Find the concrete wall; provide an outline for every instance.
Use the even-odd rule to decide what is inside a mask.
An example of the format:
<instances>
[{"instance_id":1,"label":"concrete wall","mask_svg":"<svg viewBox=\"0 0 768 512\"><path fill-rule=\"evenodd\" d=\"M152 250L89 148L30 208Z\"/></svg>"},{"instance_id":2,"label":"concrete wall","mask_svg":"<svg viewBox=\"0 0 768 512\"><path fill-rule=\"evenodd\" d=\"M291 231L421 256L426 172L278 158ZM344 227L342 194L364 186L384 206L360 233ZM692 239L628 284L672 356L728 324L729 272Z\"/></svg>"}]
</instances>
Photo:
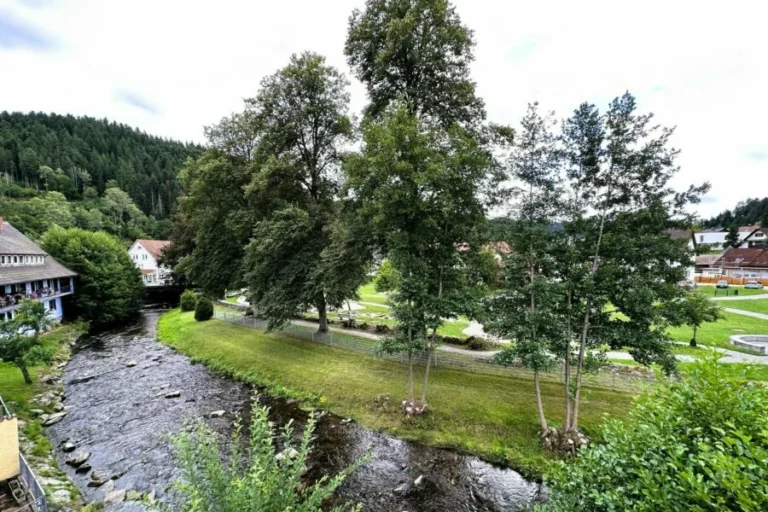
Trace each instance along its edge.
<instances>
[{"instance_id":1,"label":"concrete wall","mask_svg":"<svg viewBox=\"0 0 768 512\"><path fill-rule=\"evenodd\" d=\"M20 470L19 463L18 428L17 418L13 416L12 417L0 418L0 482L14 477L18 475Z\"/></svg>"}]
</instances>

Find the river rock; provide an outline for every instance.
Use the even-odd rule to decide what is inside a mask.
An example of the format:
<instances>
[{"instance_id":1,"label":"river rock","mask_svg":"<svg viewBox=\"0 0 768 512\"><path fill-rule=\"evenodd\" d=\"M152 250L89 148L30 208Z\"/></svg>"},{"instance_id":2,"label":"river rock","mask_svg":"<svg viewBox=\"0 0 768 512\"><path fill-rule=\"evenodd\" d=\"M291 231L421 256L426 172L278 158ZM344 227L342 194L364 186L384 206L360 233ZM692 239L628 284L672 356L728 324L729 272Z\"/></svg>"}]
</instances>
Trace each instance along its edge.
<instances>
[{"instance_id":1,"label":"river rock","mask_svg":"<svg viewBox=\"0 0 768 512\"><path fill-rule=\"evenodd\" d=\"M31 409L30 412L32 414L35 416L40 416L45 414L45 412L43 410L39 409Z\"/></svg>"},{"instance_id":2,"label":"river rock","mask_svg":"<svg viewBox=\"0 0 768 512\"><path fill-rule=\"evenodd\" d=\"M209 413L209 418L217 418L222 417L225 413L225 411L223 410L219 410Z\"/></svg>"},{"instance_id":3,"label":"river rock","mask_svg":"<svg viewBox=\"0 0 768 512\"><path fill-rule=\"evenodd\" d=\"M413 485L417 487L421 487L424 485L425 481L424 477L423 475L419 475L414 481Z\"/></svg>"},{"instance_id":4,"label":"river rock","mask_svg":"<svg viewBox=\"0 0 768 512\"><path fill-rule=\"evenodd\" d=\"M90 458L91 454L90 452L82 452L74 455L66 459L66 464L75 467L80 467Z\"/></svg>"},{"instance_id":5,"label":"river rock","mask_svg":"<svg viewBox=\"0 0 768 512\"><path fill-rule=\"evenodd\" d=\"M104 482L107 480L106 476L103 472L94 470L91 474L91 480L94 481Z\"/></svg>"},{"instance_id":6,"label":"river rock","mask_svg":"<svg viewBox=\"0 0 768 512\"><path fill-rule=\"evenodd\" d=\"M63 404L59 402L53 405L53 410L56 412L60 412L64 411L65 408Z\"/></svg>"},{"instance_id":7,"label":"river rock","mask_svg":"<svg viewBox=\"0 0 768 512\"><path fill-rule=\"evenodd\" d=\"M141 500L141 495L138 491L131 489L126 492L125 501L137 501Z\"/></svg>"},{"instance_id":8,"label":"river rock","mask_svg":"<svg viewBox=\"0 0 768 512\"><path fill-rule=\"evenodd\" d=\"M132 361L127 362L126 365L128 368L133 367L137 365L137 362L132 360Z\"/></svg>"},{"instance_id":9,"label":"river rock","mask_svg":"<svg viewBox=\"0 0 768 512\"><path fill-rule=\"evenodd\" d=\"M75 471L80 474L87 473L91 471L92 467L89 463L85 462L81 466L77 467Z\"/></svg>"},{"instance_id":10,"label":"river rock","mask_svg":"<svg viewBox=\"0 0 768 512\"><path fill-rule=\"evenodd\" d=\"M121 489L119 490L115 490L107 493L104 499L104 504L109 505L124 501L126 497L126 489Z\"/></svg>"},{"instance_id":11,"label":"river rock","mask_svg":"<svg viewBox=\"0 0 768 512\"><path fill-rule=\"evenodd\" d=\"M53 503L59 504L70 503L70 492L65 489L60 489L53 492L51 496Z\"/></svg>"},{"instance_id":12,"label":"river rock","mask_svg":"<svg viewBox=\"0 0 768 512\"><path fill-rule=\"evenodd\" d=\"M172 398L176 398L180 397L181 393L181 391L177 390L176 391L172 391L164 394L164 397L169 399Z\"/></svg>"},{"instance_id":13,"label":"river rock","mask_svg":"<svg viewBox=\"0 0 768 512\"><path fill-rule=\"evenodd\" d=\"M77 446L70 442L65 442L62 446L62 451L66 452L64 453L69 453L74 451L76 447Z\"/></svg>"},{"instance_id":14,"label":"river rock","mask_svg":"<svg viewBox=\"0 0 768 512\"><path fill-rule=\"evenodd\" d=\"M68 413L68 411L62 411L64 412L59 412L51 415L46 418L43 423L43 426L50 426L55 424L61 421Z\"/></svg>"}]
</instances>

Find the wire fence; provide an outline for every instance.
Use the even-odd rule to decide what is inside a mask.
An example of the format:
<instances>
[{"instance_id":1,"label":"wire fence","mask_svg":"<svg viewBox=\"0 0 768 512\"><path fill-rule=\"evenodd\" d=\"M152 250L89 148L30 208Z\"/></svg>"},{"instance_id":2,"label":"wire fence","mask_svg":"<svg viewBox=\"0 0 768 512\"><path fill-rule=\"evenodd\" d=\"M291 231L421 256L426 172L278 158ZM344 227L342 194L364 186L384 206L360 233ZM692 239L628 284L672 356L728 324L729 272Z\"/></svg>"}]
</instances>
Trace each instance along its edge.
<instances>
[{"instance_id":1,"label":"wire fence","mask_svg":"<svg viewBox=\"0 0 768 512\"><path fill-rule=\"evenodd\" d=\"M44 490L38 481L34 473L21 453L19 453L20 474L19 477L24 484L26 493L28 492L31 509L36 512L47 512L48 506Z\"/></svg>"},{"instance_id":2,"label":"wire fence","mask_svg":"<svg viewBox=\"0 0 768 512\"><path fill-rule=\"evenodd\" d=\"M288 324L279 333L293 338L326 345L347 351L406 364L407 354L383 354L376 350L378 337L369 333L356 334L335 330L324 333L317 332L315 327L293 324ZM444 368L484 374L533 380L533 372L521 366L505 366L492 362L489 357L481 355L474 356L437 350L432 353L432 368ZM638 392L645 386L654 381L653 377L638 372L633 374L606 372L595 374L584 374L583 385L587 387L626 392ZM267 331L267 322L253 316L246 316L241 312L217 310L214 318L224 321L249 327L262 331ZM559 372L540 372L539 377L541 381L563 383L563 374ZM424 352L414 356L415 364L426 365L428 354Z\"/></svg>"}]
</instances>

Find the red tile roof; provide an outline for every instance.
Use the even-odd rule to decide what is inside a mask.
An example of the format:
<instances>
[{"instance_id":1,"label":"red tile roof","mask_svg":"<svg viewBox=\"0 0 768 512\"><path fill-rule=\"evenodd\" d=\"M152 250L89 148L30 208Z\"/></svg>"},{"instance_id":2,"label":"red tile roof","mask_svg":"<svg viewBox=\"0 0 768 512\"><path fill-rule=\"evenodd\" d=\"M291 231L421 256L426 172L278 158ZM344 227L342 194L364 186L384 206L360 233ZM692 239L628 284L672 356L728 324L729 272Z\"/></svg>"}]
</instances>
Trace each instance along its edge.
<instances>
[{"instance_id":1,"label":"red tile roof","mask_svg":"<svg viewBox=\"0 0 768 512\"><path fill-rule=\"evenodd\" d=\"M760 248L733 248L726 251L723 255L720 261L720 265L724 267L753 267L768 268L768 249Z\"/></svg>"},{"instance_id":2,"label":"red tile roof","mask_svg":"<svg viewBox=\"0 0 768 512\"><path fill-rule=\"evenodd\" d=\"M167 240L154 240L138 239L137 242L145 248L155 260L159 259L163 250L168 246L169 246L171 242Z\"/></svg>"}]
</instances>

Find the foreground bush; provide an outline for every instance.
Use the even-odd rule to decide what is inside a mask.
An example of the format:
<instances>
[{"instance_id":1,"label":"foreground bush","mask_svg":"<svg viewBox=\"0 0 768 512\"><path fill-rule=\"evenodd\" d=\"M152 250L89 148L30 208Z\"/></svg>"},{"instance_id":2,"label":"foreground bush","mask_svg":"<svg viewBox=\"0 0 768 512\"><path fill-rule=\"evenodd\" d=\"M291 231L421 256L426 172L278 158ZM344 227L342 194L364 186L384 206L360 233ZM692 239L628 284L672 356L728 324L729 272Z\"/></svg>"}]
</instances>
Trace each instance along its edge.
<instances>
[{"instance_id":1,"label":"foreground bush","mask_svg":"<svg viewBox=\"0 0 768 512\"><path fill-rule=\"evenodd\" d=\"M626 510L645 511L690 510L723 511L727 510L768 511L768 388L740 379L729 379L713 358L694 364L689 375L677 382L668 381L655 391L642 396L625 421L611 421L604 427L604 443L586 448L573 463L560 463L550 476L551 509L561 511L621 511Z\"/></svg>"},{"instance_id":2,"label":"foreground bush","mask_svg":"<svg viewBox=\"0 0 768 512\"><path fill-rule=\"evenodd\" d=\"M248 453L242 453L239 425L235 430L226 456L222 458L220 438L201 422L193 430L182 433L176 440L182 479L177 485L183 497L182 509L187 512L285 512L292 511L319 512L324 502L359 465L360 461L332 478L325 477L310 486L301 478L307 470L306 461L311 452L311 441L315 426L315 419L311 417L298 444L294 443L291 423L287 424L278 437L269 422L267 409L254 404ZM331 511L360 510L359 507L337 507ZM283 449L279 451L274 447L277 436Z\"/></svg>"},{"instance_id":3,"label":"foreground bush","mask_svg":"<svg viewBox=\"0 0 768 512\"><path fill-rule=\"evenodd\" d=\"M180 305L181 311L187 312L195 310L197 302L197 296L192 290L186 289L182 294L180 298Z\"/></svg>"},{"instance_id":4,"label":"foreground bush","mask_svg":"<svg viewBox=\"0 0 768 512\"><path fill-rule=\"evenodd\" d=\"M195 320L200 321L204 321L208 320L213 317L214 309L213 304L211 300L204 296L200 296L197 301L194 310L195 311L194 316Z\"/></svg>"}]
</instances>

